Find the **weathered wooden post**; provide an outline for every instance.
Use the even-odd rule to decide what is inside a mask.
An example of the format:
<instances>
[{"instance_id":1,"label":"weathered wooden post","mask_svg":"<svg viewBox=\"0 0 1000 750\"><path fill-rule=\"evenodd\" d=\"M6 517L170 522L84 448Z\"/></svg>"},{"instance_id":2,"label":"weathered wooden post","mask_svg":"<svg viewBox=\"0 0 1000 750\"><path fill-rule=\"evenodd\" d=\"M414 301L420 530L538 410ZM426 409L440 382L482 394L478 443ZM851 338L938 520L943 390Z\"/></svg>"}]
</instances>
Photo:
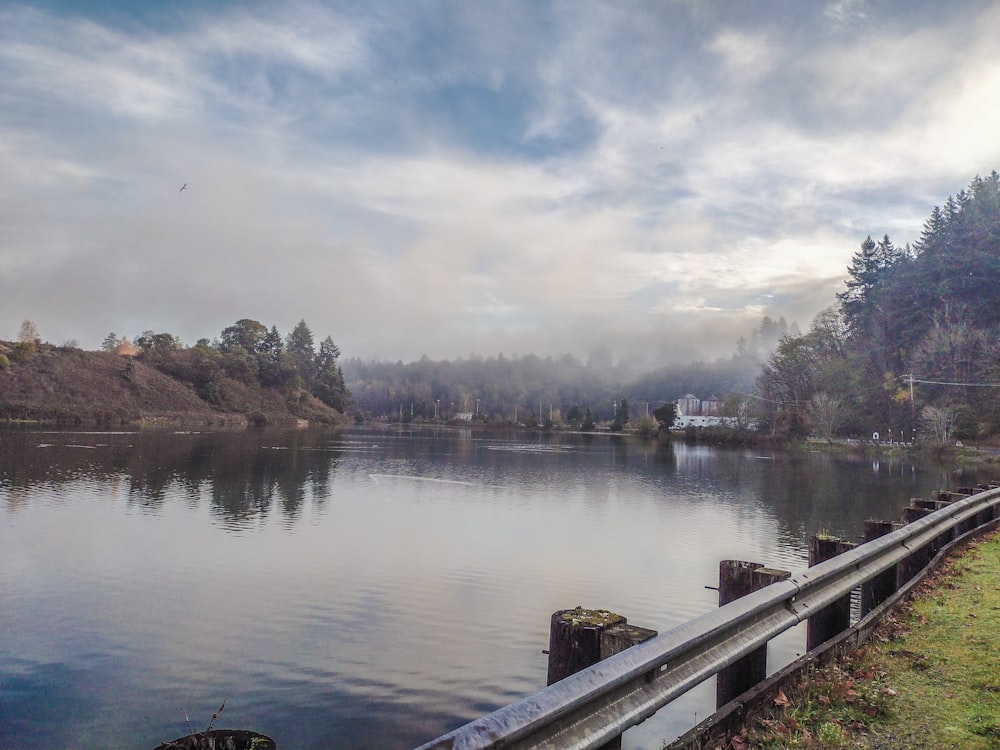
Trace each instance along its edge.
<instances>
[{"instance_id":1,"label":"weathered wooden post","mask_svg":"<svg viewBox=\"0 0 1000 750\"><path fill-rule=\"evenodd\" d=\"M926 565L932 555L931 544L927 544L922 547L916 549L897 565L897 584L900 589L921 569ZM902 515L902 521L904 525L911 523L933 512L925 508L918 508L915 504L916 498L912 498L910 507L904 509Z\"/></svg>"},{"instance_id":2,"label":"weathered wooden post","mask_svg":"<svg viewBox=\"0 0 1000 750\"><path fill-rule=\"evenodd\" d=\"M978 513L976 519L976 526L981 526L985 525L997 517L998 506L988 506ZM974 495L995 488L997 485L981 484L974 487L960 487L957 491L962 494L968 496Z\"/></svg>"},{"instance_id":3,"label":"weathered wooden post","mask_svg":"<svg viewBox=\"0 0 1000 750\"><path fill-rule=\"evenodd\" d=\"M894 565L861 585L860 614L863 618L872 611L880 604L894 594L898 589L898 566ZM871 519L864 522L864 543L870 542L893 531L896 525L891 522Z\"/></svg>"},{"instance_id":4,"label":"weathered wooden post","mask_svg":"<svg viewBox=\"0 0 1000 750\"><path fill-rule=\"evenodd\" d=\"M850 595L848 594L815 613L807 621L807 650L811 650L838 634L850 626ZM856 546L838 538L817 534L812 537L809 552L809 567L813 566L832 558Z\"/></svg>"},{"instance_id":5,"label":"weathered wooden post","mask_svg":"<svg viewBox=\"0 0 1000 750\"><path fill-rule=\"evenodd\" d=\"M908 524L920 519L932 513L933 510L925 507L921 507L918 505L919 499L911 499L911 505L903 510L902 518L904 524Z\"/></svg>"},{"instance_id":6,"label":"weathered wooden post","mask_svg":"<svg viewBox=\"0 0 1000 750\"><path fill-rule=\"evenodd\" d=\"M549 685L611 656L657 635L657 631L627 624L627 618L607 610L577 607L573 609L556 611L551 617L547 681ZM619 750L622 741L620 737L602 746L602 750Z\"/></svg>"},{"instance_id":7,"label":"weathered wooden post","mask_svg":"<svg viewBox=\"0 0 1000 750\"><path fill-rule=\"evenodd\" d=\"M719 566L719 603L720 607L777 581L790 577L790 572L766 568L761 563L732 560L722 560ZM721 707L766 678L767 646L765 644L719 672L717 676L717 708Z\"/></svg>"}]
</instances>

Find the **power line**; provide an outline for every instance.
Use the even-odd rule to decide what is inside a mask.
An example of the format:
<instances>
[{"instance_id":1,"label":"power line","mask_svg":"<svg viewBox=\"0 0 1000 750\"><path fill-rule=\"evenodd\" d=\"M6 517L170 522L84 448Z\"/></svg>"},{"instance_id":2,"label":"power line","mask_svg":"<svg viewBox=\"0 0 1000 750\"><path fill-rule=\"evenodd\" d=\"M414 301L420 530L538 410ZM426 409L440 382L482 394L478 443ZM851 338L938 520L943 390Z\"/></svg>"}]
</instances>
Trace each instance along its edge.
<instances>
[{"instance_id":1,"label":"power line","mask_svg":"<svg viewBox=\"0 0 1000 750\"><path fill-rule=\"evenodd\" d=\"M912 384L914 383L966 387L1000 388L1000 383L968 383L941 381L933 381L914 378L911 374L907 376L899 376L905 382Z\"/></svg>"}]
</instances>

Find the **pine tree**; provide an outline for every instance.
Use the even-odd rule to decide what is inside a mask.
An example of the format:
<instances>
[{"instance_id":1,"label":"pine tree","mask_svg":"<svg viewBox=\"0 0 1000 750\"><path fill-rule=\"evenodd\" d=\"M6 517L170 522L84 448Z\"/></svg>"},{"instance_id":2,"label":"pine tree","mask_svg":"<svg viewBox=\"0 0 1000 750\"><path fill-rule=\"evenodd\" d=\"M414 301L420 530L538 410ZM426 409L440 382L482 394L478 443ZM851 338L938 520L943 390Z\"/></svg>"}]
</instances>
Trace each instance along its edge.
<instances>
[{"instance_id":1,"label":"pine tree","mask_svg":"<svg viewBox=\"0 0 1000 750\"><path fill-rule=\"evenodd\" d=\"M343 373L338 363L340 351L329 335L321 342L319 354L316 359L316 370L313 394L322 401L333 408L342 411L346 408L350 394L344 383Z\"/></svg>"},{"instance_id":2,"label":"pine tree","mask_svg":"<svg viewBox=\"0 0 1000 750\"><path fill-rule=\"evenodd\" d=\"M307 386L313 383L316 372L316 354L313 335L309 327L303 319L299 322L287 336L285 344L288 356L292 363Z\"/></svg>"}]
</instances>

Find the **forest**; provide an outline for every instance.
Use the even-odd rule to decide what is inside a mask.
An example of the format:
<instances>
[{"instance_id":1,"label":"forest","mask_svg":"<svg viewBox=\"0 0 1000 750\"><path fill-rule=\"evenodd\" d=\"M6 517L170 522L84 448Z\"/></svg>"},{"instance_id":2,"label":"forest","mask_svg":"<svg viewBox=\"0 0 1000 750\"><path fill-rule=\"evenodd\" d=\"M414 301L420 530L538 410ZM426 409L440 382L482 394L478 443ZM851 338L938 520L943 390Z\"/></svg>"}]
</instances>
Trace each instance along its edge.
<instances>
[{"instance_id":1,"label":"forest","mask_svg":"<svg viewBox=\"0 0 1000 750\"><path fill-rule=\"evenodd\" d=\"M632 417L650 414L656 406L691 393L702 399L717 395L724 403L722 412L736 423L778 437L872 437L909 441L916 436L932 441L984 439L1000 432L1000 176L994 171L933 209L915 244L897 247L887 234L877 241L867 236L846 269L845 287L804 333L781 319L764 318L748 340L735 341L732 357L667 367L637 375L599 349L584 363L571 356L475 357L453 361L382 362L344 361L344 377L359 418L383 417L395 420L448 419L461 412L483 421L574 423L588 413L597 421L613 422L623 401L630 403Z\"/></svg>"},{"instance_id":2,"label":"forest","mask_svg":"<svg viewBox=\"0 0 1000 750\"><path fill-rule=\"evenodd\" d=\"M632 373L624 362L615 363L606 347L597 347L584 362L569 354L541 358L535 355L508 357L501 355L435 362L425 357L413 363L366 362L355 358L344 361L344 374L356 412L365 419L385 417L395 420L451 419L461 412L479 421L582 426L592 421L614 423L624 402L631 405L632 417L648 416L657 406L693 392L699 398L749 392L766 356L783 336L796 329L782 318L776 321L766 316L732 356L714 361L672 365L642 374Z\"/></svg>"},{"instance_id":3,"label":"forest","mask_svg":"<svg viewBox=\"0 0 1000 750\"><path fill-rule=\"evenodd\" d=\"M284 338L273 324L270 329L257 320L243 318L223 330L216 340L201 339L192 347L186 347L172 334L146 331L132 341L111 331L102 344L103 350L137 356L144 363L193 387L198 396L210 404L222 401L226 380L276 389L290 398L314 397L331 408L344 413L350 398L339 363L340 351L328 335L316 349L313 333L303 319Z\"/></svg>"},{"instance_id":4,"label":"forest","mask_svg":"<svg viewBox=\"0 0 1000 750\"><path fill-rule=\"evenodd\" d=\"M294 414L311 415L310 398L357 421L467 421L589 428L598 424L649 426L654 411L690 393L700 399L717 398L731 426L779 439L857 437L909 442L915 438L934 443L989 439L1000 435L1000 176L994 171L933 209L914 245L896 246L888 235L863 240L847 268L844 287L803 333L794 322L764 317L748 338L735 342L732 356L635 373L600 345L583 362L573 356L473 356L450 361L383 362L349 358L341 364L340 351L329 335L317 345L304 319L286 335L246 317L223 330L219 337L187 347L172 334L147 331L133 340L109 332L101 348L125 356L120 376L128 382L135 360L180 382L214 409L230 409L241 385L263 388L284 400ZM0 372L28 360L41 340L31 320L24 322L18 343L0 347Z\"/></svg>"},{"instance_id":5,"label":"forest","mask_svg":"<svg viewBox=\"0 0 1000 750\"><path fill-rule=\"evenodd\" d=\"M915 245L896 247L887 234L877 241L868 236L852 258L844 288L833 305L818 315L805 335L783 337L763 367L751 394L759 428L790 437L812 434L822 437L880 435L909 442L914 437L933 443L990 438L1000 431L1000 178L995 170L987 178L976 177L967 188L932 210Z\"/></svg>"}]
</instances>

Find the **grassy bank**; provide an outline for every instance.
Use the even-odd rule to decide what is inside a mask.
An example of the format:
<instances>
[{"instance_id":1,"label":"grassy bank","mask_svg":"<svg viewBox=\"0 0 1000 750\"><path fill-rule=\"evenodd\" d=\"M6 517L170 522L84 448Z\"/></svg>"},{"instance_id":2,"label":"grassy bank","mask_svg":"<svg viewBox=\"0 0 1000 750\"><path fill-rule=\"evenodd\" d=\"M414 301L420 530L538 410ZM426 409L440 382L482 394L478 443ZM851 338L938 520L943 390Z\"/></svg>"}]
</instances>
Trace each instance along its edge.
<instances>
[{"instance_id":1,"label":"grassy bank","mask_svg":"<svg viewBox=\"0 0 1000 750\"><path fill-rule=\"evenodd\" d=\"M1000 639L1000 533L995 533L973 545L958 551L922 585L914 598L895 616L884 622L868 645L827 666L816 668L779 694L770 713L754 722L731 745L735 750L795 748L866 748L870 750L959 748L970 750L1000 748L1000 662L995 655Z\"/></svg>"}]
</instances>

